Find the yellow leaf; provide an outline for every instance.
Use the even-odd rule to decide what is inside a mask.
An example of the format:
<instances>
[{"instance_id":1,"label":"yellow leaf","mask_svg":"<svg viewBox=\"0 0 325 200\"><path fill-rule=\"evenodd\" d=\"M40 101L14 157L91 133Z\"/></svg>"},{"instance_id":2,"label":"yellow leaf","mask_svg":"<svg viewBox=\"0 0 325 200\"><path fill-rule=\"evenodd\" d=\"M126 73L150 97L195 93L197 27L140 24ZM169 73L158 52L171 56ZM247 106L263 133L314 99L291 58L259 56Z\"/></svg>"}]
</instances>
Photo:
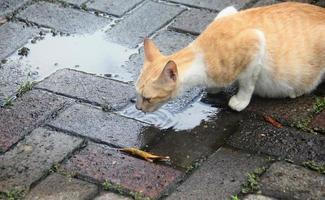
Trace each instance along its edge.
<instances>
[{"instance_id":1,"label":"yellow leaf","mask_svg":"<svg viewBox=\"0 0 325 200\"><path fill-rule=\"evenodd\" d=\"M136 156L142 158L147 161L151 162L156 161L170 161L170 157L168 156L160 156L156 155L140 150L136 148L122 148L124 149L120 149L120 151Z\"/></svg>"}]
</instances>

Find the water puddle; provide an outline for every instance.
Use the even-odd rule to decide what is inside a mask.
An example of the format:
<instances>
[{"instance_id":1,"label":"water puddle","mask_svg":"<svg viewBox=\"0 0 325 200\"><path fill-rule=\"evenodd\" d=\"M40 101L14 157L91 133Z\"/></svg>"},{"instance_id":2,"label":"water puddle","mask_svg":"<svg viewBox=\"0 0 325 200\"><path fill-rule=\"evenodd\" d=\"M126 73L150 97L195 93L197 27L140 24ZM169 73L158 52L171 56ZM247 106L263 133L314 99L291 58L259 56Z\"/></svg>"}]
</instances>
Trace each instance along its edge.
<instances>
[{"instance_id":1,"label":"water puddle","mask_svg":"<svg viewBox=\"0 0 325 200\"><path fill-rule=\"evenodd\" d=\"M29 42L25 47L29 49L28 55L23 57L16 54L12 55L8 60L10 62L15 62L20 66L29 67L33 72L35 76L36 73L36 80L41 80L59 69L66 68L70 68L82 71L99 75L111 77L115 79L127 82L132 80L132 74L126 69L125 64L131 55L137 53L137 49L130 49L108 41L103 30L90 35L52 36L52 34L46 34L43 39L38 41L34 44Z\"/></svg>"},{"instance_id":2,"label":"water puddle","mask_svg":"<svg viewBox=\"0 0 325 200\"><path fill-rule=\"evenodd\" d=\"M190 104L180 112L174 112L169 109L165 109L168 107L173 107L177 108L177 104L170 103L167 105L152 113L144 113L136 109L134 105L132 105L124 110L120 112L120 114L127 117L136 119L156 126L162 129L166 129L171 128L176 131L187 130L191 129L201 124L202 121L209 121L210 117L216 114L219 109L208 104L202 103L199 98L194 102Z\"/></svg>"}]
</instances>

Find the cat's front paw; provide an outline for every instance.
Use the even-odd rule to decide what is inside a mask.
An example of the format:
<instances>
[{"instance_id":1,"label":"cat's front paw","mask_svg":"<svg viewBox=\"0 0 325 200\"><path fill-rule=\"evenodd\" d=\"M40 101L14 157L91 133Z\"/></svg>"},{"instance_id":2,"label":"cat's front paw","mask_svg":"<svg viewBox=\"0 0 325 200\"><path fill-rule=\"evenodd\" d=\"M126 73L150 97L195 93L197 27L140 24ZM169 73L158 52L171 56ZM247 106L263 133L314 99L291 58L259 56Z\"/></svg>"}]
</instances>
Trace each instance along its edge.
<instances>
[{"instance_id":1,"label":"cat's front paw","mask_svg":"<svg viewBox=\"0 0 325 200\"><path fill-rule=\"evenodd\" d=\"M230 98L232 99L230 99L228 104L230 108L231 107L234 110L239 111L237 112L241 111L247 107L250 101L251 100L239 100L237 96L235 95Z\"/></svg>"}]
</instances>

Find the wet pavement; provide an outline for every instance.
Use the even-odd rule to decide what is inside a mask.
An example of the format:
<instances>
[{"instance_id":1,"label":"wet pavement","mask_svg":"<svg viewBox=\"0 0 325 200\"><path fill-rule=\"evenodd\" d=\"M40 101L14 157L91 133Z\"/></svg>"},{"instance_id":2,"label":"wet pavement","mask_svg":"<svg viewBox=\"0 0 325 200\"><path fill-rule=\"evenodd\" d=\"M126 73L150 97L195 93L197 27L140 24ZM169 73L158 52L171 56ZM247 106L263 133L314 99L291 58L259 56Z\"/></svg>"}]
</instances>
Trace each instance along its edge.
<instances>
[{"instance_id":1,"label":"wet pavement","mask_svg":"<svg viewBox=\"0 0 325 200\"><path fill-rule=\"evenodd\" d=\"M325 83L313 93L296 99L265 99L254 96L248 108L240 113L231 111L227 106L227 102L236 89L235 85L216 95L207 94L203 88L197 88L186 92L154 113L143 114L134 108L135 95L134 84L139 74L143 60L143 39L150 36L165 55L187 46L223 8L233 4L238 10L281 2L272 0L221 1L217 0L172 0L136 0L124 1L84 0L45 1L34 0L14 1L0 0L0 195L0 199L144 199L275 199L325 199L325 138L324 131ZM161 155L170 156L170 162L150 163L120 152L120 147L135 147ZM271 116L284 126L278 129L265 121L265 116ZM324 0L302 1L324 6ZM30 92L27 84L34 81L33 88Z\"/></svg>"}]
</instances>

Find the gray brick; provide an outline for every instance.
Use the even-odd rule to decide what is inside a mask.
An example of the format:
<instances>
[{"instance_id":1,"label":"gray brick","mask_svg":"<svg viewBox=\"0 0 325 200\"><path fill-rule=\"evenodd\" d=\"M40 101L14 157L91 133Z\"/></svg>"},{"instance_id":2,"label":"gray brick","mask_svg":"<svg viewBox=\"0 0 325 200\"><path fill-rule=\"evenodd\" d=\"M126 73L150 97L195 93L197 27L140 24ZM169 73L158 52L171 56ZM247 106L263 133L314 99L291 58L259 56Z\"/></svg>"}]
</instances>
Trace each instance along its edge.
<instances>
[{"instance_id":1,"label":"gray brick","mask_svg":"<svg viewBox=\"0 0 325 200\"><path fill-rule=\"evenodd\" d=\"M324 148L325 142L325 137L321 135L315 135L297 130L293 128L289 128L285 127L281 128L277 128L266 122L264 120L262 116L254 115L249 116L245 116L243 122L241 122L238 131L229 138L228 143L229 144L237 148L246 150L251 152L262 153L278 157L292 160L299 163L309 160L313 160L321 163L325 163L325 152Z\"/></svg>"},{"instance_id":2,"label":"gray brick","mask_svg":"<svg viewBox=\"0 0 325 200\"><path fill-rule=\"evenodd\" d=\"M170 25L170 28L182 32L187 32L193 34L199 35L206 27L206 26L212 22L217 15L217 13L205 10L197 9L193 8L190 10L186 11L179 16L175 19L175 22Z\"/></svg>"},{"instance_id":3,"label":"gray brick","mask_svg":"<svg viewBox=\"0 0 325 200\"><path fill-rule=\"evenodd\" d=\"M22 6L29 1L31 0L1 0L0 3L0 16L4 16L9 14L16 10L17 9Z\"/></svg>"},{"instance_id":4,"label":"gray brick","mask_svg":"<svg viewBox=\"0 0 325 200\"><path fill-rule=\"evenodd\" d=\"M66 8L58 5L45 2L39 2L28 7L20 13L18 15L19 18L36 23L43 26L50 27L62 32L69 33L90 33L95 31L108 25L112 20L105 18L96 16L89 13L84 12L74 9L70 8Z\"/></svg>"},{"instance_id":5,"label":"gray brick","mask_svg":"<svg viewBox=\"0 0 325 200\"><path fill-rule=\"evenodd\" d=\"M237 10L238 9L241 9L245 7L251 0L231 0L227 1L219 0L171 0L174 2L181 3L187 5L196 7L201 8L206 8L208 9L220 11L226 7L231 6L235 6Z\"/></svg>"},{"instance_id":6,"label":"gray brick","mask_svg":"<svg viewBox=\"0 0 325 200\"><path fill-rule=\"evenodd\" d=\"M305 200L308 199L323 199L325 196L325 176L321 174L296 165L291 164L282 162L279 162L272 164L265 174L263 174L260 182L262 194L272 196L276 198L283 199Z\"/></svg>"},{"instance_id":7,"label":"gray brick","mask_svg":"<svg viewBox=\"0 0 325 200\"><path fill-rule=\"evenodd\" d=\"M178 14L185 9L178 7L149 1L139 8L135 10L132 14L128 16L107 32L108 39L114 42L131 47L135 47L142 42L144 37L150 36L152 34L171 20Z\"/></svg>"},{"instance_id":8,"label":"gray brick","mask_svg":"<svg viewBox=\"0 0 325 200\"><path fill-rule=\"evenodd\" d=\"M171 200L177 199L180 200L184 199L189 200L203 199L207 200L224 199L229 199L231 195L239 193L242 184L246 182L246 174L254 170L255 168L263 166L265 162L263 158L254 156L247 154L224 148L221 148L215 153L196 171L180 186L178 187L176 191L166 199Z\"/></svg>"},{"instance_id":9,"label":"gray brick","mask_svg":"<svg viewBox=\"0 0 325 200\"><path fill-rule=\"evenodd\" d=\"M282 2L281 1L275 0L261 0L259 1L253 5L253 7L257 7L266 6L278 3Z\"/></svg>"},{"instance_id":10,"label":"gray brick","mask_svg":"<svg viewBox=\"0 0 325 200\"><path fill-rule=\"evenodd\" d=\"M27 40L31 38L37 33L35 32L38 31L34 28L28 27L27 26L21 23L12 23L10 22L0 26L0 39L1 37L0 44L0 60L3 59L13 53L19 48L29 41Z\"/></svg>"},{"instance_id":11,"label":"gray brick","mask_svg":"<svg viewBox=\"0 0 325 200\"><path fill-rule=\"evenodd\" d=\"M3 105L5 99L15 94L19 87L26 82L32 80L31 72L29 67L27 67L19 62L20 61L13 61L9 60L6 64L0 65L0 105Z\"/></svg>"},{"instance_id":12,"label":"gray brick","mask_svg":"<svg viewBox=\"0 0 325 200\"><path fill-rule=\"evenodd\" d=\"M77 104L67 109L67 110L60 114L58 118L49 124L61 129L67 130L97 140L116 145L125 147L134 146L140 147L142 143L141 139L141 135L145 125L139 122L97 109L82 105Z\"/></svg>"},{"instance_id":13,"label":"gray brick","mask_svg":"<svg viewBox=\"0 0 325 200\"><path fill-rule=\"evenodd\" d=\"M7 108L0 108L0 152L6 151L14 144L35 128L41 124L55 112L71 101L67 99L44 91L33 90L19 98L14 102L14 106Z\"/></svg>"},{"instance_id":14,"label":"gray brick","mask_svg":"<svg viewBox=\"0 0 325 200\"><path fill-rule=\"evenodd\" d=\"M132 9L141 2L143 1L141 0L130 0L126 1L116 0L97 0L95 1L91 1L87 3L87 8L95 10L102 12L119 17L120 17L126 13L128 11Z\"/></svg>"},{"instance_id":15,"label":"gray brick","mask_svg":"<svg viewBox=\"0 0 325 200\"><path fill-rule=\"evenodd\" d=\"M25 198L27 200L40 200L44 199L49 200L65 199L72 200L85 200L94 198L98 192L98 189L96 185L80 180L68 177L55 173L48 176L47 178L36 185Z\"/></svg>"},{"instance_id":16,"label":"gray brick","mask_svg":"<svg viewBox=\"0 0 325 200\"><path fill-rule=\"evenodd\" d=\"M12 189L13 188L29 189L30 185L46 174L52 165L59 162L64 159L64 157L70 153L81 144L82 140L77 138L66 135L58 132L50 131L40 128L35 130L15 147L15 148L0 156L0 191L4 192Z\"/></svg>"},{"instance_id":17,"label":"gray brick","mask_svg":"<svg viewBox=\"0 0 325 200\"><path fill-rule=\"evenodd\" d=\"M85 73L69 69L62 69L64 70L59 70L43 81L39 83L36 87L48 90L53 92L62 94L68 96L81 99L88 102L98 104L108 104L114 109L119 109L125 107L135 95L135 90L132 86L115 81Z\"/></svg>"}]
</instances>

